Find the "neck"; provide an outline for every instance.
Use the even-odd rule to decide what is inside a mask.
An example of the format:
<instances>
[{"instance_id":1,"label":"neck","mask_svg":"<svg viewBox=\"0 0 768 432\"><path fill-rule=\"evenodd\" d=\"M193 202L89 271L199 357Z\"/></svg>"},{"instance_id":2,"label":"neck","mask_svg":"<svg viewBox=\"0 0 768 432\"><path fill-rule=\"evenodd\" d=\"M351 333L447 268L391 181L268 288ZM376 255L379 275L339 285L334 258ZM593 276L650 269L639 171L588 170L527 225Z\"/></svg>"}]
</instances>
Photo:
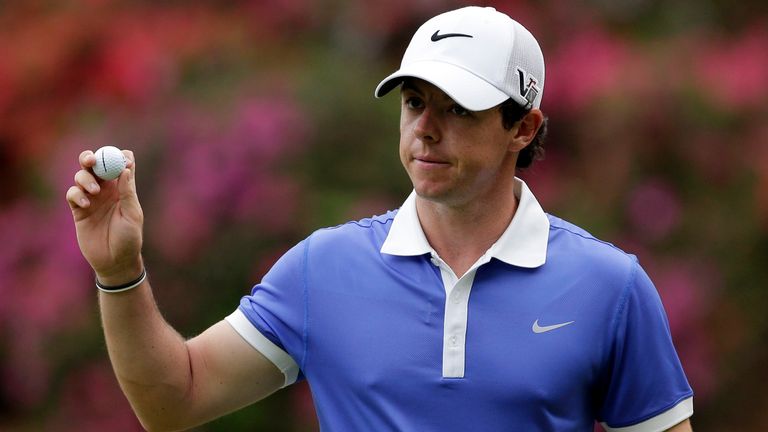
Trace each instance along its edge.
<instances>
[{"instance_id":1,"label":"neck","mask_svg":"<svg viewBox=\"0 0 768 432\"><path fill-rule=\"evenodd\" d=\"M417 197L416 202L417 211L422 228L429 243L454 272L460 278L499 238L509 225L517 209L517 199L514 194L514 186L511 186L504 199L499 199L499 193L488 199L476 199L460 206L450 205Z\"/></svg>"}]
</instances>

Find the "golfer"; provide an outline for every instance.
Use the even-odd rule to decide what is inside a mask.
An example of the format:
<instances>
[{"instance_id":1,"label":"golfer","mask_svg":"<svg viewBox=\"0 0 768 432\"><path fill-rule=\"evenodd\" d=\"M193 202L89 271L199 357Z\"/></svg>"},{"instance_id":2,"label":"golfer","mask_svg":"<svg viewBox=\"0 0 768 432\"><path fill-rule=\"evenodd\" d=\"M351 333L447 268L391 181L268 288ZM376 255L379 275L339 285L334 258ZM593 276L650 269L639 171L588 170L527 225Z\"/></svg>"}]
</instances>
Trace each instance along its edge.
<instances>
[{"instance_id":1,"label":"golfer","mask_svg":"<svg viewBox=\"0 0 768 432\"><path fill-rule=\"evenodd\" d=\"M417 30L405 52L400 69L384 79L375 91L377 97L398 89L401 107L399 156L414 189L398 210L315 232L288 251L224 319L188 341L166 323L157 308L141 255L143 216L135 188L136 164L132 152L125 151L129 166L116 181L97 181L92 172L94 153L83 151L74 184L67 192L82 253L95 271L107 348L118 380L142 424L151 431L188 429L255 402L296 381L308 380L322 431L593 431L595 420L611 431L691 431L689 419L693 412L693 395L672 342L667 319L658 293L636 257L543 210L529 187L515 175L541 155L546 121L540 108L545 82L543 54L534 36L515 20L491 8L467 7L433 17Z\"/></svg>"}]
</instances>

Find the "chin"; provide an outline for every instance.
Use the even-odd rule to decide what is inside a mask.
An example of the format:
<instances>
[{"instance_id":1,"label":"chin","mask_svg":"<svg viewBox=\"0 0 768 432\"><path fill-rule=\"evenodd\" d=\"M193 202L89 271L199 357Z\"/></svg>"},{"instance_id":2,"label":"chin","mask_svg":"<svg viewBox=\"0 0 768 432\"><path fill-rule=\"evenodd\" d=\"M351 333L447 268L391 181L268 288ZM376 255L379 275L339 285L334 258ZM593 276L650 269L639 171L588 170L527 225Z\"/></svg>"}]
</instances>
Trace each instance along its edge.
<instances>
[{"instance_id":1,"label":"chin","mask_svg":"<svg viewBox=\"0 0 768 432\"><path fill-rule=\"evenodd\" d=\"M433 185L414 185L414 189L419 197L425 199L432 201L442 202L446 201L450 199L451 195L450 191L443 187L437 187Z\"/></svg>"}]
</instances>

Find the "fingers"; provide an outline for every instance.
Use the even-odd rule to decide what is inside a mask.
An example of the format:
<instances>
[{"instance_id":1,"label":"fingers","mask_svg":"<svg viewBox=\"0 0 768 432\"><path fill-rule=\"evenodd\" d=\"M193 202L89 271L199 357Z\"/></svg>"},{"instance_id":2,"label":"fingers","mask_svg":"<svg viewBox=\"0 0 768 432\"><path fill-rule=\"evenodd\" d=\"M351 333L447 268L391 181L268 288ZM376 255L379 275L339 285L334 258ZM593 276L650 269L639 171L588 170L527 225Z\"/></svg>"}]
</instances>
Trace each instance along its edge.
<instances>
[{"instance_id":1,"label":"fingers","mask_svg":"<svg viewBox=\"0 0 768 432\"><path fill-rule=\"evenodd\" d=\"M110 182L107 182L95 176L92 170L96 163L96 158L93 151L87 150L80 153L78 159L81 169L75 173L74 178L75 185L69 188L66 195L66 198L72 209L90 207L93 196L99 194L104 187L111 188ZM126 168L117 180L116 185L121 195L121 198L125 198L131 195L135 196L135 183L134 179L135 167L135 161L133 152L128 150L122 150L126 160Z\"/></svg>"},{"instance_id":2,"label":"fingers","mask_svg":"<svg viewBox=\"0 0 768 432\"><path fill-rule=\"evenodd\" d=\"M141 207L138 200L137 194L137 190L135 182L135 174L136 166L133 152L128 150L122 150L126 160L126 167L123 171L118 179L118 190L124 214L128 215L139 220L142 218L142 214Z\"/></svg>"},{"instance_id":3,"label":"fingers","mask_svg":"<svg viewBox=\"0 0 768 432\"><path fill-rule=\"evenodd\" d=\"M100 191L100 187L96 178L90 171L86 171L85 169L82 169L75 174L74 179L76 185L92 194L96 194Z\"/></svg>"},{"instance_id":4,"label":"fingers","mask_svg":"<svg viewBox=\"0 0 768 432\"><path fill-rule=\"evenodd\" d=\"M90 150L85 150L79 156L79 163L82 169L75 174L75 183L82 188L92 194L97 194L100 190L100 184L104 181L101 179L96 177L93 173L92 169L96 162L95 154ZM126 160L126 168L128 168L135 172L134 156L132 151L122 150Z\"/></svg>"},{"instance_id":5,"label":"fingers","mask_svg":"<svg viewBox=\"0 0 768 432\"><path fill-rule=\"evenodd\" d=\"M133 151L128 150L122 150L122 152L126 160L126 167L129 168L133 168L135 160Z\"/></svg>"},{"instance_id":6,"label":"fingers","mask_svg":"<svg viewBox=\"0 0 768 432\"><path fill-rule=\"evenodd\" d=\"M66 197L67 201L69 204L71 209L84 208L88 208L90 205L90 201L82 189L76 186L72 186L67 190Z\"/></svg>"},{"instance_id":7,"label":"fingers","mask_svg":"<svg viewBox=\"0 0 768 432\"><path fill-rule=\"evenodd\" d=\"M136 189L135 186L135 169L136 171L134 153L129 150L122 150L124 156L126 160L126 168L120 176L118 180L118 188L122 196L129 193L135 194Z\"/></svg>"},{"instance_id":8,"label":"fingers","mask_svg":"<svg viewBox=\"0 0 768 432\"><path fill-rule=\"evenodd\" d=\"M87 150L82 152L79 156L79 163L82 168L87 169L93 167L96 163L96 159L93 151Z\"/></svg>"}]
</instances>

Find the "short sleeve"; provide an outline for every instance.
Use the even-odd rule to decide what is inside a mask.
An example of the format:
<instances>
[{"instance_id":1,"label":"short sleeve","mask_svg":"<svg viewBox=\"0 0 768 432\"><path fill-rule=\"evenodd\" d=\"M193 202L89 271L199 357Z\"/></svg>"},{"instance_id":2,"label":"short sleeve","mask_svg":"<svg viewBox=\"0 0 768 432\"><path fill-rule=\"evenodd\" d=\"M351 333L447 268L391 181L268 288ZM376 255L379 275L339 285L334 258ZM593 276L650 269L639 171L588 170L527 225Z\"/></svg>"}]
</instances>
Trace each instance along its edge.
<instances>
[{"instance_id":1,"label":"short sleeve","mask_svg":"<svg viewBox=\"0 0 768 432\"><path fill-rule=\"evenodd\" d=\"M664 430L690 417L693 413L692 392L673 344L666 314L656 288L635 259L629 280L614 319L614 338L604 377L605 391L599 413L599 420L608 431L636 432Z\"/></svg>"},{"instance_id":2,"label":"short sleeve","mask_svg":"<svg viewBox=\"0 0 768 432\"><path fill-rule=\"evenodd\" d=\"M299 365L304 355L305 308L304 257L307 239L292 248L280 258L264 277L260 283L253 287L251 294L243 297L237 310L230 315L226 319L245 340L277 366L285 376L285 387L299 379Z\"/></svg>"}]
</instances>

